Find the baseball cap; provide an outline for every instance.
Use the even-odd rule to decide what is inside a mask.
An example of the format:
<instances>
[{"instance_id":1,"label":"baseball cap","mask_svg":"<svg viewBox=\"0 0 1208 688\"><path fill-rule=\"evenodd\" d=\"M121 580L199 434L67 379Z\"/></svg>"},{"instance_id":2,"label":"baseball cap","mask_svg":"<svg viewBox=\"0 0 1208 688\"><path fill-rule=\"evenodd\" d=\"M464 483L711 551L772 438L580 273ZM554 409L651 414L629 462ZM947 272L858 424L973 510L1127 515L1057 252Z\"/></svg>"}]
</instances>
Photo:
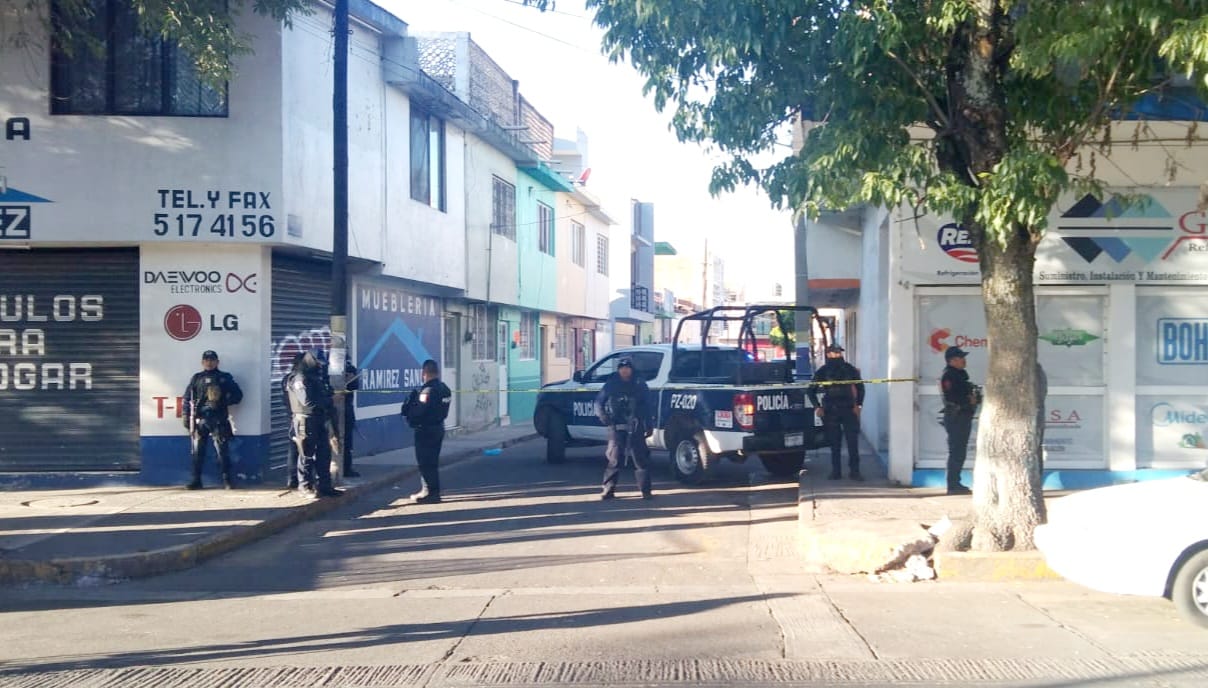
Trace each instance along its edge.
<instances>
[{"instance_id":1,"label":"baseball cap","mask_svg":"<svg viewBox=\"0 0 1208 688\"><path fill-rule=\"evenodd\" d=\"M633 368L633 364L631 358L625 357L620 359L617 365L617 368L628 367Z\"/></svg>"},{"instance_id":2,"label":"baseball cap","mask_svg":"<svg viewBox=\"0 0 1208 688\"><path fill-rule=\"evenodd\" d=\"M203 352L202 357L203 360L216 360L219 358L217 353L213 350L207 350Z\"/></svg>"},{"instance_id":3,"label":"baseball cap","mask_svg":"<svg viewBox=\"0 0 1208 688\"><path fill-rule=\"evenodd\" d=\"M842 346L835 344L827 346L826 351L828 353L842 353L846 350Z\"/></svg>"},{"instance_id":4,"label":"baseball cap","mask_svg":"<svg viewBox=\"0 0 1208 688\"><path fill-rule=\"evenodd\" d=\"M968 356L968 352L963 350L956 346L949 346L945 352L945 360L950 360L954 358L964 358Z\"/></svg>"}]
</instances>

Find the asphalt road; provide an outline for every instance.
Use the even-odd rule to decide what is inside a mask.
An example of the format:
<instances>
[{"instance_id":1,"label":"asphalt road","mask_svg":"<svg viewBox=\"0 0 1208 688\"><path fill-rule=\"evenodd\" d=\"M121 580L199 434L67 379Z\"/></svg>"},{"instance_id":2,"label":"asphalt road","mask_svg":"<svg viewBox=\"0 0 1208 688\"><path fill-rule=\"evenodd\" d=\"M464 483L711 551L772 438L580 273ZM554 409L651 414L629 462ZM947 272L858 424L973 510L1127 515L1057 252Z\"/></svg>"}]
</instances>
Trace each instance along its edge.
<instances>
[{"instance_id":1,"label":"asphalt road","mask_svg":"<svg viewBox=\"0 0 1208 688\"><path fill-rule=\"evenodd\" d=\"M778 685L1208 685L1208 634L1182 623L1166 601L1102 596L1065 583L894 585L823 574L805 569L796 553L796 482L775 481L758 465L727 465L710 484L688 488L670 482L665 455L658 457L654 501L639 500L631 475L624 475L617 500L597 501L602 462L599 448L572 449L565 465L547 466L536 442L454 466L443 474L446 502L422 507L407 502L413 482L378 492L327 516L180 574L95 588L35 587L0 591L0 686L159 686Z\"/></svg>"}]
</instances>

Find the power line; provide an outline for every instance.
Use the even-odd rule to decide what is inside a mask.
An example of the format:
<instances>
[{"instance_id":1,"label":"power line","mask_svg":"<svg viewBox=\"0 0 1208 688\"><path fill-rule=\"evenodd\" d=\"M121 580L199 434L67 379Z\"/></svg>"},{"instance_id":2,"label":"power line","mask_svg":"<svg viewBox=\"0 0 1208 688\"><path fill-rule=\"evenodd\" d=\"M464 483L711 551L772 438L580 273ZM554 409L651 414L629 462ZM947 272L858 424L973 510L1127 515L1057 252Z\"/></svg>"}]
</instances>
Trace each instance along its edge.
<instances>
[{"instance_id":1,"label":"power line","mask_svg":"<svg viewBox=\"0 0 1208 688\"><path fill-rule=\"evenodd\" d=\"M567 12L552 7L539 11L543 12L562 15L582 19L586 18L586 15ZM522 0L501 0L510 4L531 7L533 6L531 4L527 4Z\"/></svg>"},{"instance_id":2,"label":"power line","mask_svg":"<svg viewBox=\"0 0 1208 688\"><path fill-rule=\"evenodd\" d=\"M461 4L465 8L501 22L542 37L546 39L591 55L599 56L599 52L594 52L584 47L567 41L522 24L518 23L497 15L467 4L462 4L462 0L448 0L455 4ZM514 0L503 0L506 2L511 2Z\"/></svg>"}]
</instances>

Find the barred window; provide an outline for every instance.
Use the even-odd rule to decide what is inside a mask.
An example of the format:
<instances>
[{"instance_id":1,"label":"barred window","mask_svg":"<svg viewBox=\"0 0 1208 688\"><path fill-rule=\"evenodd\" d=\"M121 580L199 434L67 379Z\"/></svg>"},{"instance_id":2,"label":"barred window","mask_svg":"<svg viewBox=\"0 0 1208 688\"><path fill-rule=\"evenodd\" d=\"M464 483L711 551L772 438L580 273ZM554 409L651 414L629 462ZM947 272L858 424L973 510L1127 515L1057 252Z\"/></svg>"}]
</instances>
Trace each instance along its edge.
<instances>
[{"instance_id":1,"label":"barred window","mask_svg":"<svg viewBox=\"0 0 1208 688\"><path fill-rule=\"evenodd\" d=\"M121 115L226 117L229 113L227 88L215 89L200 79L192 56L173 42L143 31L132 3L121 0L86 0L73 12L66 12L60 2L51 3L52 25L50 111L56 115ZM69 34L73 37L70 46L63 38Z\"/></svg>"},{"instance_id":2,"label":"barred window","mask_svg":"<svg viewBox=\"0 0 1208 688\"><path fill-rule=\"evenodd\" d=\"M597 234L597 272L602 275L609 275L609 241L608 237L602 234Z\"/></svg>"},{"instance_id":3,"label":"barred window","mask_svg":"<svg viewBox=\"0 0 1208 688\"><path fill-rule=\"evenodd\" d=\"M498 331L495 325L495 312L483 305L475 305L470 308L470 330L472 334L472 360L477 361L491 361L495 359L496 353Z\"/></svg>"},{"instance_id":4,"label":"barred window","mask_svg":"<svg viewBox=\"0 0 1208 688\"><path fill-rule=\"evenodd\" d=\"M536 353L538 338L537 334L538 320L536 314L524 313L521 317L519 329L520 338L519 345L519 359L524 360L534 360L537 358Z\"/></svg>"},{"instance_id":5,"label":"barred window","mask_svg":"<svg viewBox=\"0 0 1208 688\"><path fill-rule=\"evenodd\" d=\"M515 186L498 177L493 177L492 202L492 229L495 233L513 240L516 239L516 193Z\"/></svg>"},{"instance_id":6,"label":"barred window","mask_svg":"<svg viewBox=\"0 0 1208 688\"><path fill-rule=\"evenodd\" d=\"M555 358L567 358L568 346L567 335L568 337L568 330L565 326L560 324L555 329Z\"/></svg>"}]
</instances>

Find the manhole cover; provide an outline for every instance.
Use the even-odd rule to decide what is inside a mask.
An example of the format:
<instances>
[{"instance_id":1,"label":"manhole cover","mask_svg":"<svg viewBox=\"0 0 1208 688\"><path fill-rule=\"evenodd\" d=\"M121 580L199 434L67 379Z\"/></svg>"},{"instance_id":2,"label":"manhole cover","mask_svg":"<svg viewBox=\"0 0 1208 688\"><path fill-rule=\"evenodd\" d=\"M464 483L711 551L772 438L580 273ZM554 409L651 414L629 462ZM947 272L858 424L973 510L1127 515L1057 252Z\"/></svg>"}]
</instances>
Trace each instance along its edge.
<instances>
[{"instance_id":1,"label":"manhole cover","mask_svg":"<svg viewBox=\"0 0 1208 688\"><path fill-rule=\"evenodd\" d=\"M63 508L84 507L99 504L99 500L83 497L56 497L50 498L28 501L22 503L23 506L37 508Z\"/></svg>"}]
</instances>

